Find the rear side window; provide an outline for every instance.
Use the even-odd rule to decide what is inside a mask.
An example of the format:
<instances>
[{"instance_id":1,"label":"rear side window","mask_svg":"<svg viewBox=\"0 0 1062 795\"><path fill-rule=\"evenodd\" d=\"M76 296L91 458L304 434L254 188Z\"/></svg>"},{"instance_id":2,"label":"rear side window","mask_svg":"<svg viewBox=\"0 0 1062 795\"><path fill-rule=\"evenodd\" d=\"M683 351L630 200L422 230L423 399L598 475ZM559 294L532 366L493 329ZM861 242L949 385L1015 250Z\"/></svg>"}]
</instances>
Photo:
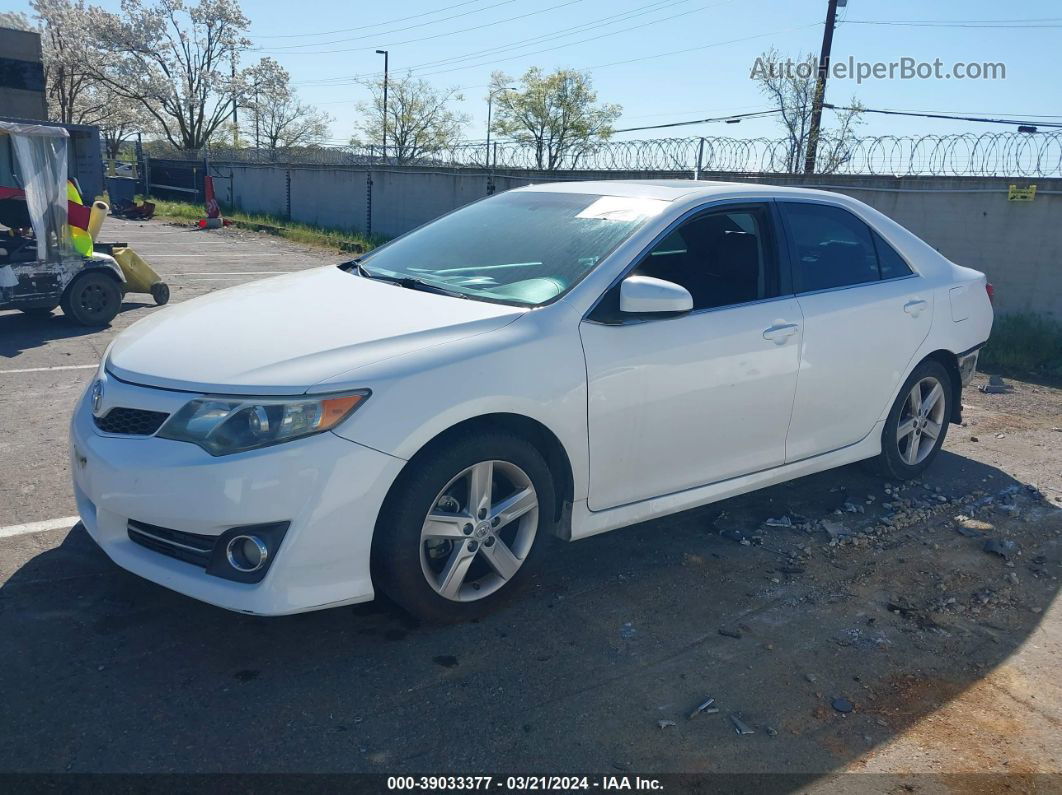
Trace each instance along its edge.
<instances>
[{"instance_id":1,"label":"rear side window","mask_svg":"<svg viewBox=\"0 0 1062 795\"><path fill-rule=\"evenodd\" d=\"M865 223L844 209L832 206L807 203L781 202L779 205L785 217L794 253L796 292L807 292L859 284L879 280L878 256L870 230Z\"/></svg>"},{"instance_id":2,"label":"rear side window","mask_svg":"<svg viewBox=\"0 0 1062 795\"><path fill-rule=\"evenodd\" d=\"M912 271L906 261L876 232L872 232L873 239L876 247L881 278L888 279L911 275Z\"/></svg>"}]
</instances>

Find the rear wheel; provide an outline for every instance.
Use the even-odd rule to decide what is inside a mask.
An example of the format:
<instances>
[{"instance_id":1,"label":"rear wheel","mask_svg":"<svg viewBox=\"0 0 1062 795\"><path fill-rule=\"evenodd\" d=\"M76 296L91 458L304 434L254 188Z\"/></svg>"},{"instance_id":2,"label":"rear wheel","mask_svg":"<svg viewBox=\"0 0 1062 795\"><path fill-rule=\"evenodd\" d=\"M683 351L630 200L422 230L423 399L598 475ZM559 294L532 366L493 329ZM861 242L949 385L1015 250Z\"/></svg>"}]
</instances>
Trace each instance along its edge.
<instances>
[{"instance_id":1,"label":"rear wheel","mask_svg":"<svg viewBox=\"0 0 1062 795\"><path fill-rule=\"evenodd\" d=\"M116 280L103 271L87 271L77 276L65 290L61 304L65 314L78 324L86 326L107 326L118 313L123 295Z\"/></svg>"},{"instance_id":2,"label":"rear wheel","mask_svg":"<svg viewBox=\"0 0 1062 795\"><path fill-rule=\"evenodd\" d=\"M517 437L500 432L466 438L427 454L425 459L415 462L394 489L377 523L373 547L373 568L379 587L393 600L418 617L433 622L454 622L479 616L495 608L515 591L540 553L551 522L554 503L553 482L546 464L536 447Z\"/></svg>"},{"instance_id":3,"label":"rear wheel","mask_svg":"<svg viewBox=\"0 0 1062 795\"><path fill-rule=\"evenodd\" d=\"M940 363L930 360L919 364L903 386L886 421L882 436L882 451L879 457L879 465L886 477L897 479L909 479L917 477L932 463L944 441L952 410L952 383L950 374Z\"/></svg>"}]
</instances>

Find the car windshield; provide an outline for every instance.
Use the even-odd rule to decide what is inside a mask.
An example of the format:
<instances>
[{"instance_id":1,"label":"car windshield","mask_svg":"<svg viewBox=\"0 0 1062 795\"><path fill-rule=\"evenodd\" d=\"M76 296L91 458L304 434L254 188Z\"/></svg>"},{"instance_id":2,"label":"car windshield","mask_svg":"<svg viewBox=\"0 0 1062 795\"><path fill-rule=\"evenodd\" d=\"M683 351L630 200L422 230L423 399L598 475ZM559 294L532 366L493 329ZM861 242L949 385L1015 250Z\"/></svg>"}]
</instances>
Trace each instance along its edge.
<instances>
[{"instance_id":1,"label":"car windshield","mask_svg":"<svg viewBox=\"0 0 1062 795\"><path fill-rule=\"evenodd\" d=\"M393 279L412 287L442 288L471 298L532 306L547 302L566 292L639 227L666 207L668 202L652 199L570 193L514 191L466 206L400 238L363 257L358 263L368 277Z\"/></svg>"}]
</instances>

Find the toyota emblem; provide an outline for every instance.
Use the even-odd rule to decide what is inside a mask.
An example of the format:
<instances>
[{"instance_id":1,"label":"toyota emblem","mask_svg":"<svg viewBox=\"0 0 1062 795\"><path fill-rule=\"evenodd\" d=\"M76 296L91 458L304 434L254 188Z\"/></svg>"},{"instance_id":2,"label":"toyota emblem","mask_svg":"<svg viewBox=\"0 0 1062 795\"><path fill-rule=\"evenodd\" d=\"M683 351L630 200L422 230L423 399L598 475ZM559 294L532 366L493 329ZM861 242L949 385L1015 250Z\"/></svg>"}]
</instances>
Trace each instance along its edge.
<instances>
[{"instance_id":1,"label":"toyota emblem","mask_svg":"<svg viewBox=\"0 0 1062 795\"><path fill-rule=\"evenodd\" d=\"M91 403L92 413L98 416L100 412L102 405L104 391L103 382L97 379L93 384L91 391Z\"/></svg>"}]
</instances>

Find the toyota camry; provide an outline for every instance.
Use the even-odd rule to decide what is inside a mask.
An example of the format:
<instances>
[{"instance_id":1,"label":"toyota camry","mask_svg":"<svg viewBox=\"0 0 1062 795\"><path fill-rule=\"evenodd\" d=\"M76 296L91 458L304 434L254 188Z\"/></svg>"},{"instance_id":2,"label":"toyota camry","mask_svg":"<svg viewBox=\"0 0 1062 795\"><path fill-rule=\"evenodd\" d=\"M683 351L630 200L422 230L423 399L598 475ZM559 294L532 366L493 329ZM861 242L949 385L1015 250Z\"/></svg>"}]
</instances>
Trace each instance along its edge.
<instances>
[{"instance_id":1,"label":"toyota camry","mask_svg":"<svg viewBox=\"0 0 1062 795\"><path fill-rule=\"evenodd\" d=\"M285 614L372 600L378 589L421 618L446 622L476 616L510 595L535 565L549 534L572 541L853 462L874 458L888 479L916 478L936 457L992 325L991 289L982 273L954 264L906 229L859 201L838 194L755 184L606 181L530 186L466 205L351 262L261 280L172 306L136 323L112 343L71 419L71 468L79 513L88 532L117 564L163 586L224 608L259 615Z\"/></svg>"}]
</instances>

